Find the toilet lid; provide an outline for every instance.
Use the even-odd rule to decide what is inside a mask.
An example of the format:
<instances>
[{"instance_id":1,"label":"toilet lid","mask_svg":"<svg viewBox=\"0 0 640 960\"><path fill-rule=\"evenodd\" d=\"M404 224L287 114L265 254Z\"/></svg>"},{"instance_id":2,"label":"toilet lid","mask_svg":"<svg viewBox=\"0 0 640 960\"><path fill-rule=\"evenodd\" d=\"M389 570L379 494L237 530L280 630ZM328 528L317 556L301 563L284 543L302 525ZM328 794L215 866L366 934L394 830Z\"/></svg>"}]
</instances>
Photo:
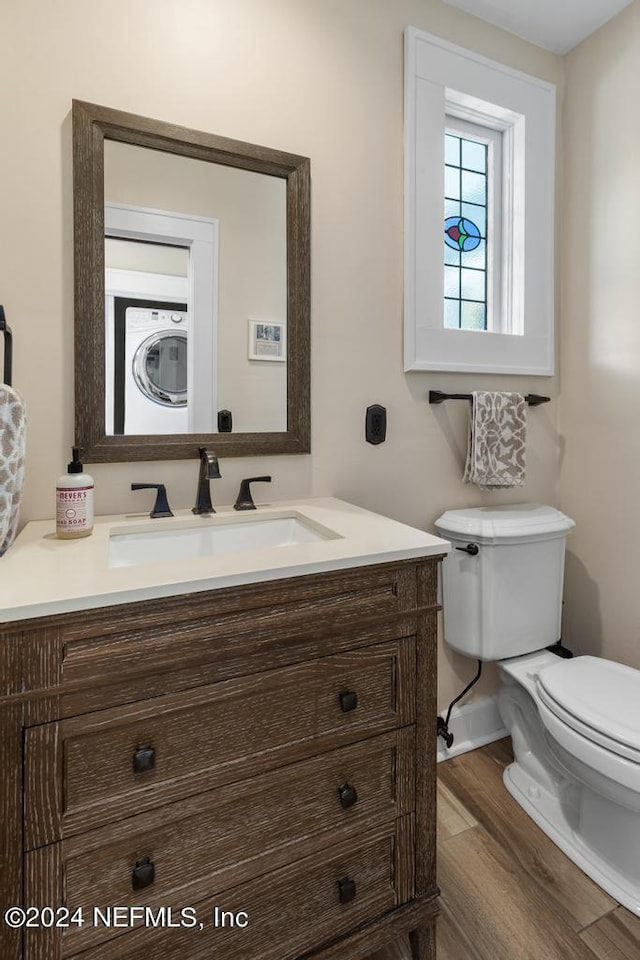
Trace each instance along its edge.
<instances>
[{"instance_id":1,"label":"toilet lid","mask_svg":"<svg viewBox=\"0 0 640 960\"><path fill-rule=\"evenodd\" d=\"M579 732L589 735L589 730L595 734L594 739L605 744L614 752L620 752L628 756L630 751L635 756L640 750L640 670L597 657L581 656L571 659L561 660L541 670L538 675L538 684L546 704L562 719Z\"/></svg>"}]
</instances>

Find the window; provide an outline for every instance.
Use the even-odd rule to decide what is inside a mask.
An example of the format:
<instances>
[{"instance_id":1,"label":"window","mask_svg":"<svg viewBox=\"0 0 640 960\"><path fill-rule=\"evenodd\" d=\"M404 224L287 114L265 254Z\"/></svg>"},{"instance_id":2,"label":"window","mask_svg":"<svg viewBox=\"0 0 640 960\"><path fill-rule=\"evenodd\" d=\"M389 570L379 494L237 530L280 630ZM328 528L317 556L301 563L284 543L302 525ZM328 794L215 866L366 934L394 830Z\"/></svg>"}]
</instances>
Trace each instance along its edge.
<instances>
[{"instance_id":1,"label":"window","mask_svg":"<svg viewBox=\"0 0 640 960\"><path fill-rule=\"evenodd\" d=\"M405 370L448 370L549 375L553 374L553 227L555 87L412 28L407 28L405 39Z\"/></svg>"},{"instance_id":2,"label":"window","mask_svg":"<svg viewBox=\"0 0 640 960\"><path fill-rule=\"evenodd\" d=\"M501 200L497 188L501 182L501 138L499 133L447 116L444 140L444 325L446 329L484 330L499 329L500 219Z\"/></svg>"}]
</instances>

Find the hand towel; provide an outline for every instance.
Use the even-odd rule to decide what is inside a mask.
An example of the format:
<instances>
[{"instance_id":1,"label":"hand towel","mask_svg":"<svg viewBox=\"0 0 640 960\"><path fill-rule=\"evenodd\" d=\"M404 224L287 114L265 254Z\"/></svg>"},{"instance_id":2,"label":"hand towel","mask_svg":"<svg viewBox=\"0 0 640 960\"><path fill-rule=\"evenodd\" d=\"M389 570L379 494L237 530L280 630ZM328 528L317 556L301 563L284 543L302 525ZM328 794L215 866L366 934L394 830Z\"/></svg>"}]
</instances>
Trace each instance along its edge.
<instances>
[{"instance_id":1,"label":"hand towel","mask_svg":"<svg viewBox=\"0 0 640 960\"><path fill-rule=\"evenodd\" d=\"M469 423L468 445L464 476L464 482L477 484L482 490L489 490L519 486L525 481L526 400L520 393L506 393L479 391L472 393L472 407Z\"/></svg>"},{"instance_id":2,"label":"hand towel","mask_svg":"<svg viewBox=\"0 0 640 960\"><path fill-rule=\"evenodd\" d=\"M4 554L16 536L23 490L26 429L26 415L24 402L18 391L5 384L0 384L0 557Z\"/></svg>"}]
</instances>

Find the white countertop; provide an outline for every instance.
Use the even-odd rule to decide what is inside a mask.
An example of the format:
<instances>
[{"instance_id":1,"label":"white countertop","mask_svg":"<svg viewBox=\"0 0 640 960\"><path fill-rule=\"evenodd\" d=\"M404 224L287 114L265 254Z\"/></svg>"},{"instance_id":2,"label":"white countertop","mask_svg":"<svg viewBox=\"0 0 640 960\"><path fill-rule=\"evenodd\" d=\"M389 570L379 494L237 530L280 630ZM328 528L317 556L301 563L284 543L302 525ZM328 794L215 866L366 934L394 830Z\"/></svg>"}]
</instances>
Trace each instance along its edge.
<instances>
[{"instance_id":1,"label":"white countertop","mask_svg":"<svg viewBox=\"0 0 640 960\"><path fill-rule=\"evenodd\" d=\"M57 539L54 520L29 522L0 561L0 623L112 605L387 562L446 554L451 549L448 541L333 498L273 502L243 514L222 506L213 517L194 517L190 510L177 511L174 519L150 520L147 514L97 517L92 536L70 540ZM108 562L110 533L115 527L121 534L129 525L133 531L147 526L149 530L159 529L156 525L208 524L241 517L255 519L293 515L330 529L337 537L320 541L279 547L245 550L221 556L206 556L133 566L109 567Z\"/></svg>"}]
</instances>

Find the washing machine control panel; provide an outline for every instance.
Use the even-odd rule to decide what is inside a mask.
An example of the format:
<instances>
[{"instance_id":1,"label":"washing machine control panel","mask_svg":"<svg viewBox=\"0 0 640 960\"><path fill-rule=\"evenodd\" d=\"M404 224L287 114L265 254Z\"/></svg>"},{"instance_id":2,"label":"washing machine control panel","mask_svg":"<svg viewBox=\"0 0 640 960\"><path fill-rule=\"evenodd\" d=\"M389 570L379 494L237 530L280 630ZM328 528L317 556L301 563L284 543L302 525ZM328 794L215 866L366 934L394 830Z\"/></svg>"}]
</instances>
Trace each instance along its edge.
<instances>
[{"instance_id":1,"label":"washing machine control panel","mask_svg":"<svg viewBox=\"0 0 640 960\"><path fill-rule=\"evenodd\" d=\"M174 326L187 326L187 313L182 311L139 309L128 307L126 313L126 324L129 332L147 330L156 330L170 328Z\"/></svg>"}]
</instances>

